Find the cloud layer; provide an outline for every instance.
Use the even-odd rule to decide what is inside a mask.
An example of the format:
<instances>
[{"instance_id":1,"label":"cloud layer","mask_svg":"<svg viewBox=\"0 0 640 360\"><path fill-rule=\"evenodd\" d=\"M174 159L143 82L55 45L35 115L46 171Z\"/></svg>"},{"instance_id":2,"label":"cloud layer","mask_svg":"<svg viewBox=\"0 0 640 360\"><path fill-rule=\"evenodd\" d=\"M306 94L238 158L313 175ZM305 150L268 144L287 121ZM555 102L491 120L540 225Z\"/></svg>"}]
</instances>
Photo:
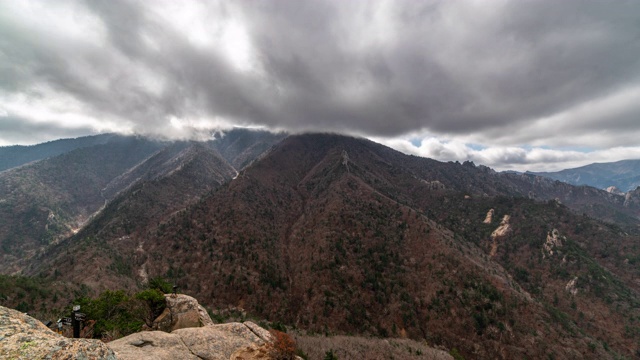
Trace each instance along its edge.
<instances>
[{"instance_id":1,"label":"cloud layer","mask_svg":"<svg viewBox=\"0 0 640 360\"><path fill-rule=\"evenodd\" d=\"M625 154L634 154L640 133L640 30L637 19L639 2L565 1L290 1L237 2L113 1L76 1L34 2L0 0L0 143L25 142L27 128L35 142L48 135L106 131L133 132L186 138L212 127L233 125L256 125L292 131L331 131L375 137L394 144L421 133L423 146L404 149L442 159L460 155L498 168L549 166L590 160L584 151L566 150L587 148L605 159L614 159L610 148L626 149Z\"/></svg>"}]
</instances>

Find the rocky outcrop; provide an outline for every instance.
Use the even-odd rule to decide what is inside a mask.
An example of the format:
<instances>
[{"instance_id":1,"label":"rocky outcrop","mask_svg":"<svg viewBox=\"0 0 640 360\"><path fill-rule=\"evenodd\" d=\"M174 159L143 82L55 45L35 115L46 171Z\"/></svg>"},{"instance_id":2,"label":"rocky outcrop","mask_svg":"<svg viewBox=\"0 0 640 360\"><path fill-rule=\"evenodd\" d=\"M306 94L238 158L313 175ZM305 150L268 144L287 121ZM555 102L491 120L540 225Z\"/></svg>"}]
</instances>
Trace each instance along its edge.
<instances>
[{"instance_id":1,"label":"rocky outcrop","mask_svg":"<svg viewBox=\"0 0 640 360\"><path fill-rule=\"evenodd\" d=\"M506 236L511 230L510 219L510 215L504 215L504 216L499 227L494 230L491 235L492 242L491 246L490 255L492 257L496 255L498 247L498 239Z\"/></svg>"},{"instance_id":2,"label":"rocky outcrop","mask_svg":"<svg viewBox=\"0 0 640 360\"><path fill-rule=\"evenodd\" d=\"M422 180L423 183L426 184L428 189L431 190L445 190L445 185L441 182L437 180L431 181Z\"/></svg>"},{"instance_id":3,"label":"rocky outcrop","mask_svg":"<svg viewBox=\"0 0 640 360\"><path fill-rule=\"evenodd\" d=\"M634 208L636 208L640 206L640 187L639 187L635 189L635 190L627 192L625 195L623 206L629 208L629 207Z\"/></svg>"},{"instance_id":4,"label":"rocky outcrop","mask_svg":"<svg viewBox=\"0 0 640 360\"><path fill-rule=\"evenodd\" d=\"M243 323L232 323L180 329L167 333L160 331L149 331L136 333L109 343L109 347L114 351L119 359L127 360L166 359L185 359L228 360L235 354L260 354L265 352L260 350L269 340L269 332L250 322Z\"/></svg>"},{"instance_id":5,"label":"rocky outcrop","mask_svg":"<svg viewBox=\"0 0 640 360\"><path fill-rule=\"evenodd\" d=\"M492 221L494 213L494 209L490 209L487 213L485 218L483 222L485 224L490 224Z\"/></svg>"},{"instance_id":6,"label":"rocky outcrop","mask_svg":"<svg viewBox=\"0 0 640 360\"><path fill-rule=\"evenodd\" d=\"M204 326L213 325L213 322L205 309L192 297L182 294L165 294L166 307L164 311L154 322L152 326L152 330L157 330L169 332L179 329Z\"/></svg>"},{"instance_id":7,"label":"rocky outcrop","mask_svg":"<svg viewBox=\"0 0 640 360\"><path fill-rule=\"evenodd\" d=\"M81 339L71 339L55 333L39 321L18 311L0 306L0 358L5 359L89 359L116 360L115 353L99 340Z\"/></svg>"},{"instance_id":8,"label":"rocky outcrop","mask_svg":"<svg viewBox=\"0 0 640 360\"><path fill-rule=\"evenodd\" d=\"M558 229L554 229L548 233L545 243L543 245L543 258L547 256L553 256L555 250L557 253L557 248L562 247L562 238L559 233Z\"/></svg>"},{"instance_id":9,"label":"rocky outcrop","mask_svg":"<svg viewBox=\"0 0 640 360\"><path fill-rule=\"evenodd\" d=\"M578 291L577 285L578 277L576 276L566 284L565 289L568 292L572 295L574 296L577 295Z\"/></svg>"},{"instance_id":10,"label":"rocky outcrop","mask_svg":"<svg viewBox=\"0 0 640 360\"><path fill-rule=\"evenodd\" d=\"M623 195L625 194L621 191L615 186L610 186L605 189L608 193L609 193L617 195Z\"/></svg>"}]
</instances>

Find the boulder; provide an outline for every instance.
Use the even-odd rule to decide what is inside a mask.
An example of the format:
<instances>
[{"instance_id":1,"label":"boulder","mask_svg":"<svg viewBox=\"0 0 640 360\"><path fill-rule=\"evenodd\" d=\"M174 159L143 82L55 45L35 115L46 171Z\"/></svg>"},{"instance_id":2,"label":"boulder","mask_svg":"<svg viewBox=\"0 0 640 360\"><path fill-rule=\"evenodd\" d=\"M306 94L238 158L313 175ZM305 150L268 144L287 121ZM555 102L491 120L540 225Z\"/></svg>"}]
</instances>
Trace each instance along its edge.
<instances>
[{"instance_id":1,"label":"boulder","mask_svg":"<svg viewBox=\"0 0 640 360\"><path fill-rule=\"evenodd\" d=\"M52 331L39 321L18 311L0 306L0 359L66 359L70 360L77 359L117 360L114 352L110 349L100 340L82 339L73 339L67 338Z\"/></svg>"},{"instance_id":2,"label":"boulder","mask_svg":"<svg viewBox=\"0 0 640 360\"><path fill-rule=\"evenodd\" d=\"M250 347L253 345L263 345L262 340L251 331L248 327L241 323L231 323L199 328L188 328L176 330L172 334L178 335L193 354L202 359L211 360L227 360L239 349Z\"/></svg>"},{"instance_id":3,"label":"boulder","mask_svg":"<svg viewBox=\"0 0 640 360\"><path fill-rule=\"evenodd\" d=\"M137 333L111 342L107 345L116 353L119 360L154 359L184 359L227 360L235 356L239 358L246 355L263 356L264 352L265 338L269 338L269 332L255 324L250 322L244 323L231 323L178 329L170 333L159 331L150 331Z\"/></svg>"},{"instance_id":4,"label":"boulder","mask_svg":"<svg viewBox=\"0 0 640 360\"><path fill-rule=\"evenodd\" d=\"M205 309L192 297L182 294L165 294L166 307L163 313L155 319L151 329L169 332L179 329L204 326L213 325L213 322Z\"/></svg>"},{"instance_id":5,"label":"boulder","mask_svg":"<svg viewBox=\"0 0 640 360\"><path fill-rule=\"evenodd\" d=\"M199 358L191 353L189 349L182 340L180 336L160 331L142 331L113 341L107 344L115 353L118 359L123 360L129 359L134 360L177 359L190 360L198 360Z\"/></svg>"}]
</instances>

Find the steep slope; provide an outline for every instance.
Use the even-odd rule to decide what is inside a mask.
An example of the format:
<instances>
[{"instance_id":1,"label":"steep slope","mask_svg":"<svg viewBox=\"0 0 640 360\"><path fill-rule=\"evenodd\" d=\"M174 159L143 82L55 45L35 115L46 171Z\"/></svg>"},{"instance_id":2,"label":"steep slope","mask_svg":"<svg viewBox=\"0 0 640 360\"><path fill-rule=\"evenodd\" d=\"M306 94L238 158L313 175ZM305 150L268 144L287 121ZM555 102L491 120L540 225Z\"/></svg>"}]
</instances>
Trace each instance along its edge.
<instances>
[{"instance_id":1,"label":"steep slope","mask_svg":"<svg viewBox=\"0 0 640 360\"><path fill-rule=\"evenodd\" d=\"M104 135L37 145L32 147L18 147L9 149L18 153L18 158L61 152L69 148L78 148L62 155L0 173L0 266L0 273L13 273L20 270L34 254L72 234L82 227L90 217L118 195L140 182L157 180L178 169L184 163L190 163L192 151L185 151L196 143L188 142L164 142L138 137L127 137L115 135ZM216 158L216 164L201 164L207 175L212 176L211 167L215 167L224 180L215 177L203 179L200 175L193 176L193 182L211 181L217 186L237 173L221 156L216 149L220 148L228 159L239 167L245 166L281 139L285 135L245 129L238 129L226 132L222 138L200 144L199 153L207 150L211 158ZM178 194L190 194L188 200L182 201L183 206L210 189L215 185L198 184L195 189L189 179L182 182L186 189L170 190ZM94 146L89 145L102 142L106 143ZM163 195L157 193L150 197Z\"/></svg>"},{"instance_id":2,"label":"steep slope","mask_svg":"<svg viewBox=\"0 0 640 360\"><path fill-rule=\"evenodd\" d=\"M410 157L369 141L329 135L290 136L230 182L187 209L139 231L94 236L79 236L56 247L57 254L68 254L67 258L47 255L33 271L51 274L60 268L59 278L82 282L94 288L112 285L134 286L148 276L165 276L211 307L241 306L248 311L312 331L370 334L381 336L406 336L453 348L472 358L614 358L617 354L633 354L638 338L637 269L628 265L640 258L634 245L638 239L625 236L617 229L577 215L556 201L539 202L523 197L502 196L537 188L527 180L502 176L484 168ZM496 216L485 223L490 208Z\"/></svg>"},{"instance_id":3,"label":"steep slope","mask_svg":"<svg viewBox=\"0 0 640 360\"><path fill-rule=\"evenodd\" d=\"M162 150L137 167L147 169L145 179L137 182L113 200L78 233L52 249L38 259L36 269L56 269L58 274L63 273L63 278L74 283L85 283L97 289L105 289L118 284L123 285L136 286L135 277L146 281L146 268L142 266L134 269L131 259L136 253L144 253L149 233L155 230L158 223L173 214L196 202L204 195L232 179L238 173L218 153L199 143L178 143Z\"/></svg>"},{"instance_id":4,"label":"steep slope","mask_svg":"<svg viewBox=\"0 0 640 360\"><path fill-rule=\"evenodd\" d=\"M191 153L185 150L194 145L191 142L179 141L166 144L167 145L156 152L149 158L133 167L112 180L102 191L103 196L109 200L113 199L121 192L140 182L157 179L166 175L180 166L181 163L185 161L184 157Z\"/></svg>"},{"instance_id":5,"label":"steep slope","mask_svg":"<svg viewBox=\"0 0 640 360\"><path fill-rule=\"evenodd\" d=\"M164 159L167 148L146 161L142 166L149 162L154 164L153 171L148 171L145 179L138 181L128 190L108 204L105 209L83 229L79 236L93 236L101 238L110 239L131 234L132 232L141 231L154 222L161 220L175 211L180 210L197 201L205 194L227 182L238 174L231 166L214 151L200 144L193 143L186 147L174 145L170 148L179 147L183 149L168 159Z\"/></svg>"},{"instance_id":6,"label":"steep slope","mask_svg":"<svg viewBox=\"0 0 640 360\"><path fill-rule=\"evenodd\" d=\"M624 160L622 161L607 163L596 163L576 168L563 170L556 172L540 172L534 174L576 185L589 185L601 189L605 189L614 185L623 192L634 190L640 185L640 160Z\"/></svg>"},{"instance_id":7,"label":"steep slope","mask_svg":"<svg viewBox=\"0 0 640 360\"><path fill-rule=\"evenodd\" d=\"M234 168L241 170L257 158L274 145L279 142L288 135L282 132L276 133L252 129L236 128L222 133L216 134L216 139L211 141L207 142L208 145L219 152Z\"/></svg>"},{"instance_id":8,"label":"steep slope","mask_svg":"<svg viewBox=\"0 0 640 360\"><path fill-rule=\"evenodd\" d=\"M153 204L129 209L116 200L103 212L105 220L96 219L82 232L36 260L27 273L83 283L94 289L125 286L134 288L148 277L165 276L210 307L238 306L261 316L315 332L353 333L382 336L405 336L456 349L469 358L613 358L634 355L640 337L638 294L638 238L624 234L619 228L578 215L555 199L566 189L574 192L565 199L581 199L583 193L596 199L610 195L593 188L578 188L533 176L505 175L471 164L444 163L405 155L370 141L330 135L303 135L288 137L230 181L184 210L140 220L136 216L155 212ZM152 190L141 204L152 204L158 196L180 190L177 186L170 191ZM128 205L142 188L133 187L119 196Z\"/></svg>"},{"instance_id":9,"label":"steep slope","mask_svg":"<svg viewBox=\"0 0 640 360\"><path fill-rule=\"evenodd\" d=\"M601 347L590 350L601 339L625 353L633 352L634 340L610 336L613 329L624 333L625 317L637 315L636 290L617 282L601 282L602 276L613 276L594 257L575 244L594 244L577 237L572 248L575 253L564 268L543 258L547 227L576 223L576 217L569 210L552 202L558 214L532 219L516 210L527 206L530 212L547 213L549 204L506 198L514 217L512 228L495 233L495 241L506 241L512 233L517 236L512 248L490 244L491 235L498 225L476 223L468 217L484 217L488 208L465 214L469 202L483 207L501 204L502 199L477 196L512 184L487 173L491 181L483 181L483 170L451 164L425 162L421 172L435 177L420 178L405 165L413 160L365 141L328 136L302 136L289 138L226 187L186 213L159 228L157 248L149 247L147 256L141 255L152 274L174 275L179 284L218 306L239 305L264 315L319 332L327 329L383 335L403 334L462 349L468 356L517 358L553 354L558 358L606 357ZM575 277L581 296L573 309L571 294L565 295L565 286ZM598 309L598 314L581 321L589 330L579 334L580 310ZM537 284L532 293L523 291L514 280L528 277ZM609 247L622 238L614 231L601 231L596 237L610 237ZM167 247L172 255L156 263L148 260ZM617 276L630 280L635 274L621 267ZM468 193L446 188L458 184L467 184ZM511 275L504 270L504 265L513 269ZM536 259L528 271L524 265ZM515 267L509 261L516 261L524 267ZM615 300L602 295L615 294ZM503 252L516 253L504 258Z\"/></svg>"},{"instance_id":10,"label":"steep slope","mask_svg":"<svg viewBox=\"0 0 640 360\"><path fill-rule=\"evenodd\" d=\"M101 135L81 137L72 139L62 139L40 144L28 146L8 146L0 147L0 172L8 169L36 161L57 156L72 151L76 149L89 147L97 145L102 145L121 137L114 134L101 134Z\"/></svg>"},{"instance_id":11,"label":"steep slope","mask_svg":"<svg viewBox=\"0 0 640 360\"><path fill-rule=\"evenodd\" d=\"M80 149L26 166L6 171L0 174L0 266L0 272L7 273L15 271L18 263L27 259L35 253L80 227L89 217L104 205L105 199L101 191L109 182L159 149L162 145L156 142L138 138L119 138L107 144Z\"/></svg>"}]
</instances>

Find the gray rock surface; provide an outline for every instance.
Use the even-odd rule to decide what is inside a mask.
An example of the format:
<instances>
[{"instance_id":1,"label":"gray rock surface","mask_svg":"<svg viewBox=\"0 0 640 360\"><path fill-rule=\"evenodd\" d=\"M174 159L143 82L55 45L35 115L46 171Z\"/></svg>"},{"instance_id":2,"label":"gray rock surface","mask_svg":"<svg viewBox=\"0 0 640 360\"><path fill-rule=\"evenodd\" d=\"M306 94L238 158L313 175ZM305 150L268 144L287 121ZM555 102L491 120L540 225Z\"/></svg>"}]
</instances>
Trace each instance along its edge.
<instances>
[{"instance_id":1,"label":"gray rock surface","mask_svg":"<svg viewBox=\"0 0 640 360\"><path fill-rule=\"evenodd\" d=\"M213 322L204 308L199 304L195 298L182 294L172 295L174 294L165 294L166 306L164 312L153 322L152 330L158 330L167 332L171 332L178 329L213 325Z\"/></svg>"},{"instance_id":2,"label":"gray rock surface","mask_svg":"<svg viewBox=\"0 0 640 360\"><path fill-rule=\"evenodd\" d=\"M235 354L246 353L250 348L254 354L259 354L258 349L266 343L262 336L268 337L269 332L250 322L246 323L232 323L200 327L182 328L169 333L158 331L139 332L111 342L107 345L115 352L118 358L123 360L152 359L181 359L228 360Z\"/></svg>"},{"instance_id":3,"label":"gray rock surface","mask_svg":"<svg viewBox=\"0 0 640 360\"><path fill-rule=\"evenodd\" d=\"M189 349L182 340L180 336L160 331L142 331L108 343L109 348L113 350L119 359L153 360L158 359L198 360L197 356L193 355Z\"/></svg>"},{"instance_id":4,"label":"gray rock surface","mask_svg":"<svg viewBox=\"0 0 640 360\"><path fill-rule=\"evenodd\" d=\"M0 359L59 359L72 360L77 359L116 360L115 353L99 340L83 339L71 339L55 333L39 321L18 311L0 306Z\"/></svg>"}]
</instances>

